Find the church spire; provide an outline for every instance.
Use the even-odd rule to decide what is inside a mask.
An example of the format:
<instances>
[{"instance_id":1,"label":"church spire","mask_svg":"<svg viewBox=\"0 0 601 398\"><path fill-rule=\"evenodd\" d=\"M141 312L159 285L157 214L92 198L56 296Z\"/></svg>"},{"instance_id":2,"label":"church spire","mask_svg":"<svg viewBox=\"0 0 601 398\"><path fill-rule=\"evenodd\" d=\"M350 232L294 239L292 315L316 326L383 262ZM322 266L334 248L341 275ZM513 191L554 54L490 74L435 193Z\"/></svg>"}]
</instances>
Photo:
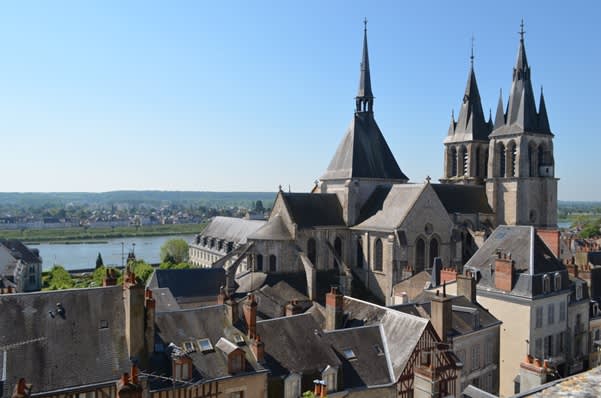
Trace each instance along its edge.
<instances>
[{"instance_id":1,"label":"church spire","mask_svg":"<svg viewBox=\"0 0 601 398\"><path fill-rule=\"evenodd\" d=\"M545 132L550 132L550 126L547 114L546 106L544 98L543 89L541 85L541 92L539 106L539 122L538 126L540 131Z\"/></svg>"},{"instance_id":2,"label":"church spire","mask_svg":"<svg viewBox=\"0 0 601 398\"><path fill-rule=\"evenodd\" d=\"M369 64L369 60L367 38L367 19L364 19L364 29L363 48L358 93L356 97L356 112L366 112L373 113L373 100L374 98L371 87L371 81Z\"/></svg>"},{"instance_id":3,"label":"church spire","mask_svg":"<svg viewBox=\"0 0 601 398\"><path fill-rule=\"evenodd\" d=\"M495 119L494 126L495 129L502 127L505 123L505 113L504 109L502 93L502 89L500 89L499 99L498 102Z\"/></svg>"}]
</instances>

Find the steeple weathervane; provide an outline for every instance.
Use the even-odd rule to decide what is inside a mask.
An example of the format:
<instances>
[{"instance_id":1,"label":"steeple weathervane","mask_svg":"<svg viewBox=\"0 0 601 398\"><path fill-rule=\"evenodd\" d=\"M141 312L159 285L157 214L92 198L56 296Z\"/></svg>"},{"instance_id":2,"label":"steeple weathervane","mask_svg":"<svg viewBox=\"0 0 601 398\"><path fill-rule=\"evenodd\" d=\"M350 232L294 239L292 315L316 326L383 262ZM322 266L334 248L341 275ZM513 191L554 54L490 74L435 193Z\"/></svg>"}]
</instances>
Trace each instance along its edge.
<instances>
[{"instance_id":1,"label":"steeple weathervane","mask_svg":"<svg viewBox=\"0 0 601 398\"><path fill-rule=\"evenodd\" d=\"M524 39L524 35L526 32L524 30L524 21L522 17L520 27L520 32L517 33L520 34L520 39L523 43Z\"/></svg>"},{"instance_id":2,"label":"steeple weathervane","mask_svg":"<svg viewBox=\"0 0 601 398\"><path fill-rule=\"evenodd\" d=\"M374 99L371 87L371 83L368 52L367 37L367 19L365 18L363 22L364 24L364 31L363 48L358 93L356 97L356 113L364 112L373 113L373 99Z\"/></svg>"},{"instance_id":3,"label":"steeple weathervane","mask_svg":"<svg viewBox=\"0 0 601 398\"><path fill-rule=\"evenodd\" d=\"M471 66L473 69L474 61L474 44L475 38L474 40L474 36L472 33L471 42L471 53L470 60Z\"/></svg>"}]
</instances>

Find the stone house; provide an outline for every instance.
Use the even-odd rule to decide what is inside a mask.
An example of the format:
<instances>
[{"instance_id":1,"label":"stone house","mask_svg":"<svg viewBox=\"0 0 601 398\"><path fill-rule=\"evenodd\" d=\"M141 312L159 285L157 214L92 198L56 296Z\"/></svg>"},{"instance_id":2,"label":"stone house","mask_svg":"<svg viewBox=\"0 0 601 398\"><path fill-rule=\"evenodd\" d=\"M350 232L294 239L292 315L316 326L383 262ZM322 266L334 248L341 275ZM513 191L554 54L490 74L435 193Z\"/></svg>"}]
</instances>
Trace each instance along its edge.
<instances>
[{"instance_id":1,"label":"stone house","mask_svg":"<svg viewBox=\"0 0 601 398\"><path fill-rule=\"evenodd\" d=\"M42 260L37 249L30 249L18 240L10 239L11 240L0 239L0 279L6 280L6 284L11 286L18 292L30 292L40 290L42 285Z\"/></svg>"}]
</instances>

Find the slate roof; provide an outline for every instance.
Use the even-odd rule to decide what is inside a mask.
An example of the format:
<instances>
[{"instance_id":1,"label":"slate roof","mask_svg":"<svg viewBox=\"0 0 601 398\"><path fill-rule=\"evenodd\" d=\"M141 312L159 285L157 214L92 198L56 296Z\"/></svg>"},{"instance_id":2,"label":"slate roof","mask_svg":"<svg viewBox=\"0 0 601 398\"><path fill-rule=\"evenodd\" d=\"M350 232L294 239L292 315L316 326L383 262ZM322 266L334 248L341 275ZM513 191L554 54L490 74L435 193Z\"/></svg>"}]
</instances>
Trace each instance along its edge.
<instances>
[{"instance_id":1,"label":"slate roof","mask_svg":"<svg viewBox=\"0 0 601 398\"><path fill-rule=\"evenodd\" d=\"M230 376L227 366L227 355L215 345L222 337L234 343L233 335L241 335L244 339L244 344L238 346L245 354L248 372L262 371L263 367L257 363L249 347L249 342L246 336L238 329L234 327L225 315L225 305L215 305L206 307L166 312L157 312L155 324L158 337L166 348L171 342L183 349L183 342L192 342L196 344L199 339L209 338L214 350L201 353L196 345L196 351L187 354L192 360L194 368L192 382L203 380L203 381ZM171 375L171 367L167 366L162 372Z\"/></svg>"},{"instance_id":2,"label":"slate roof","mask_svg":"<svg viewBox=\"0 0 601 398\"><path fill-rule=\"evenodd\" d=\"M342 363L342 384L344 389L364 387L388 384L395 382L390 362L386 353L381 325L368 326L324 332L324 339L332 346ZM347 359L344 354L345 350L353 350L355 358Z\"/></svg>"},{"instance_id":3,"label":"slate roof","mask_svg":"<svg viewBox=\"0 0 601 398\"><path fill-rule=\"evenodd\" d=\"M240 244L246 243L247 237L265 224L265 221L261 220L252 220L230 217L216 216L202 232L200 235L210 237L222 239Z\"/></svg>"},{"instance_id":4,"label":"slate roof","mask_svg":"<svg viewBox=\"0 0 601 398\"><path fill-rule=\"evenodd\" d=\"M417 344L419 340L425 331L429 321L426 319L349 297L344 296L344 310L346 318L346 327L374 325L382 325L382 329L384 338L384 343L388 350L394 379L398 380Z\"/></svg>"},{"instance_id":5,"label":"slate roof","mask_svg":"<svg viewBox=\"0 0 601 398\"><path fill-rule=\"evenodd\" d=\"M152 290L153 297L155 300L155 307L156 311L160 312L176 310L180 310L180 307L176 300L173 296L169 288L159 288L153 287Z\"/></svg>"},{"instance_id":6,"label":"slate roof","mask_svg":"<svg viewBox=\"0 0 601 398\"><path fill-rule=\"evenodd\" d=\"M289 231L286 227L280 215L278 214L270 218L265 224L255 231L253 233L249 234L248 239L257 240L292 240L292 236Z\"/></svg>"},{"instance_id":7,"label":"slate roof","mask_svg":"<svg viewBox=\"0 0 601 398\"><path fill-rule=\"evenodd\" d=\"M560 272L563 276L562 280L563 288L568 288L568 280L566 268L551 252L543 241L536 234L534 227L526 226L498 226L491 235L465 265L463 269L470 269L478 271L479 276L478 289L501 292L495 288L494 276L491 271L498 250L506 254L510 253L515 265L516 273L514 279L516 279L511 294L517 296L532 297L542 293L542 274Z\"/></svg>"},{"instance_id":8,"label":"slate roof","mask_svg":"<svg viewBox=\"0 0 601 398\"><path fill-rule=\"evenodd\" d=\"M402 172L375 120L372 113L366 112L356 112L327 169L320 179L324 180L358 178L385 179L399 181L408 181L408 177Z\"/></svg>"},{"instance_id":9,"label":"slate roof","mask_svg":"<svg viewBox=\"0 0 601 398\"><path fill-rule=\"evenodd\" d=\"M336 194L324 193L313 194L309 193L282 193L282 197L293 221L299 229L326 226L345 226L340 203Z\"/></svg>"},{"instance_id":10,"label":"slate roof","mask_svg":"<svg viewBox=\"0 0 601 398\"><path fill-rule=\"evenodd\" d=\"M260 321L257 322L257 331L265 345L265 355L266 367L270 369L272 376L285 376L292 372L303 374L310 374L323 371L328 366L340 366L341 362L324 337L320 327L310 314L302 314L292 316Z\"/></svg>"},{"instance_id":11,"label":"slate roof","mask_svg":"<svg viewBox=\"0 0 601 398\"><path fill-rule=\"evenodd\" d=\"M465 91L457 122L452 119L448 135L444 143L474 141L488 141L488 136L492 129L492 123L487 122L484 115L474 69L472 64L469 73Z\"/></svg>"},{"instance_id":12,"label":"slate roof","mask_svg":"<svg viewBox=\"0 0 601 398\"><path fill-rule=\"evenodd\" d=\"M190 269L156 269L150 279L147 285L150 289L161 288L168 288L176 300L211 297L217 298L220 286L225 286L226 279L224 268L192 268Z\"/></svg>"},{"instance_id":13,"label":"slate roof","mask_svg":"<svg viewBox=\"0 0 601 398\"><path fill-rule=\"evenodd\" d=\"M601 367L598 366L590 370L571 376L562 379L556 380L515 395L514 398L522 397L549 398L554 397L561 398L565 397L578 398L582 398L597 397L601 396Z\"/></svg>"},{"instance_id":14,"label":"slate roof","mask_svg":"<svg viewBox=\"0 0 601 398\"><path fill-rule=\"evenodd\" d=\"M20 241L15 239L4 239L0 238L0 244L6 247L11 253L11 254L15 259L20 260L28 264L41 263L42 259L40 258L38 249L30 249Z\"/></svg>"},{"instance_id":15,"label":"slate roof","mask_svg":"<svg viewBox=\"0 0 601 398\"><path fill-rule=\"evenodd\" d=\"M474 214L476 213L495 214L488 202L485 187L483 186L456 184L431 184L431 185L448 213Z\"/></svg>"},{"instance_id":16,"label":"slate roof","mask_svg":"<svg viewBox=\"0 0 601 398\"><path fill-rule=\"evenodd\" d=\"M503 111L503 105L502 98L500 98L495 121L494 129L490 135L492 137L525 132L529 132L552 135L549 127L549 123L543 94L541 89L541 98L539 108L539 112L537 113L532 86L530 68L528 64L523 37L520 40L516 64L513 70L513 77L508 106L505 114Z\"/></svg>"},{"instance_id":17,"label":"slate roof","mask_svg":"<svg viewBox=\"0 0 601 398\"><path fill-rule=\"evenodd\" d=\"M373 215L362 222L352 227L352 229L356 229L363 230L363 229L376 230L391 231L395 229L402 223L425 188L426 184L397 184L393 185L387 195L384 197L382 190L376 190L367 202L371 208L370 213L374 209L379 209ZM367 210L362 210L361 213L369 213Z\"/></svg>"},{"instance_id":18,"label":"slate roof","mask_svg":"<svg viewBox=\"0 0 601 398\"><path fill-rule=\"evenodd\" d=\"M2 311L2 322L0 322L0 347L41 337L45 340L16 347L8 351L8 360L6 366L7 378L2 396L10 397L14 386L19 378L23 377L34 386L36 392L45 392L68 387L85 385L117 380L123 371L130 367L125 337L123 331L125 323L124 305L122 299L122 286L16 294L0 295L0 307ZM65 316L57 314L57 303L61 303ZM53 312L54 318L48 313Z\"/></svg>"},{"instance_id":19,"label":"slate roof","mask_svg":"<svg viewBox=\"0 0 601 398\"><path fill-rule=\"evenodd\" d=\"M430 287L431 281L431 274L426 271L422 271L402 281L393 286L393 295L398 296L403 292L407 293L407 296L410 301L414 301L425 289Z\"/></svg>"},{"instance_id":20,"label":"slate roof","mask_svg":"<svg viewBox=\"0 0 601 398\"><path fill-rule=\"evenodd\" d=\"M464 296L456 296L452 298L452 322L451 335L455 336L459 336L467 334L496 325L501 323L487 310L479 304L472 302ZM431 299L434 294L431 292L427 292L418 303L400 305L389 307L396 310L430 319L431 313Z\"/></svg>"}]
</instances>

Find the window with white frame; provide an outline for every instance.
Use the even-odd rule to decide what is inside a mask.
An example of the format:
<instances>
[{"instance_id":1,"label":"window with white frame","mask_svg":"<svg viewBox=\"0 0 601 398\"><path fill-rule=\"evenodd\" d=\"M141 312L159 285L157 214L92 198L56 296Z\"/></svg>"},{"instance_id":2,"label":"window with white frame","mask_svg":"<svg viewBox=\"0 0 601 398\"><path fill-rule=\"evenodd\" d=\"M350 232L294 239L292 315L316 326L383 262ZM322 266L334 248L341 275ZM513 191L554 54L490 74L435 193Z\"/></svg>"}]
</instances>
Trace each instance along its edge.
<instances>
[{"instance_id":1,"label":"window with white frame","mask_svg":"<svg viewBox=\"0 0 601 398\"><path fill-rule=\"evenodd\" d=\"M550 279L549 275L544 275L543 278L543 293L549 293L550 291Z\"/></svg>"}]
</instances>

